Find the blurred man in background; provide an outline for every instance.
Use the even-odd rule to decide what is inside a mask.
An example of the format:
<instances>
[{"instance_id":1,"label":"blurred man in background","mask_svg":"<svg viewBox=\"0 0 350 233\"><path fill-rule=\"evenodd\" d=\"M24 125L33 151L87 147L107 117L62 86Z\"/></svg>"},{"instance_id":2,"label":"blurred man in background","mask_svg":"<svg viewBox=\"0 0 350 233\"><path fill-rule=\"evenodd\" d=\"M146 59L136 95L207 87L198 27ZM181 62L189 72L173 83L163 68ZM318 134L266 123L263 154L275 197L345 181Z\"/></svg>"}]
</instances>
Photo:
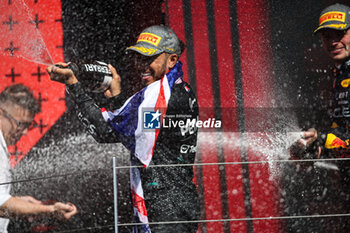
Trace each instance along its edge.
<instances>
[{"instance_id":1,"label":"blurred man in background","mask_svg":"<svg viewBox=\"0 0 350 233\"><path fill-rule=\"evenodd\" d=\"M7 87L4 91L0 93L0 217L0 233L7 233L7 226L11 217L29 216L42 214L45 215L50 215L61 220L68 219L77 213L76 207L72 204L66 204L58 202L52 205L45 205L40 201L30 196L11 196L10 193L12 177L9 161L9 153L6 146L15 145L22 135L27 133L28 129L33 123L34 118L37 113L40 112L40 107L37 101L27 87L20 84L17 84Z\"/></svg>"}]
</instances>

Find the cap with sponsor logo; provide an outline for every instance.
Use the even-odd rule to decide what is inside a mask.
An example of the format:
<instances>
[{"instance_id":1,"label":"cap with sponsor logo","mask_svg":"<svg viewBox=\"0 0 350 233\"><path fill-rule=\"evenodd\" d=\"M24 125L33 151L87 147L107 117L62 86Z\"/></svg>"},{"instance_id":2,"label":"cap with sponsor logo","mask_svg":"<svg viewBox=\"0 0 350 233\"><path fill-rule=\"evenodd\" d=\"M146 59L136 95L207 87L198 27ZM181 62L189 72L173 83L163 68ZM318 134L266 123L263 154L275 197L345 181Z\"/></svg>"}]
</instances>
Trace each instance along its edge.
<instances>
[{"instance_id":1,"label":"cap with sponsor logo","mask_svg":"<svg viewBox=\"0 0 350 233\"><path fill-rule=\"evenodd\" d=\"M153 56L164 52L172 54L174 53L180 56L182 51L181 50L180 42L178 38L174 32L168 27L161 25L156 25L147 28L143 30L139 36L137 41L135 45L127 48L127 50L132 50L146 56Z\"/></svg>"},{"instance_id":2,"label":"cap with sponsor logo","mask_svg":"<svg viewBox=\"0 0 350 233\"><path fill-rule=\"evenodd\" d=\"M336 3L336 4L329 6L322 11L319 20L319 25L317 29L313 32L315 33L319 32L319 30L326 28L328 28L338 30L345 30L349 28L350 26L350 7L340 4Z\"/></svg>"}]
</instances>

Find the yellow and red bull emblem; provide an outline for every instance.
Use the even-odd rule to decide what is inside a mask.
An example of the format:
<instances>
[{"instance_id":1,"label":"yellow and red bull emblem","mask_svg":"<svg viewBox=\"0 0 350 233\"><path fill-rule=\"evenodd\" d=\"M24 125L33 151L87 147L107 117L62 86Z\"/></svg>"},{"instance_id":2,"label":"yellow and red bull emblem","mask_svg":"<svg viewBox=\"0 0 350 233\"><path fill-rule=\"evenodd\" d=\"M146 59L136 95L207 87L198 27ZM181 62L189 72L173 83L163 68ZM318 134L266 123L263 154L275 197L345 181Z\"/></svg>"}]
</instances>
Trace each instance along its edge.
<instances>
[{"instance_id":1,"label":"yellow and red bull emblem","mask_svg":"<svg viewBox=\"0 0 350 233\"><path fill-rule=\"evenodd\" d=\"M350 79L346 79L342 81L341 82L341 86L346 88L347 87L350 85Z\"/></svg>"},{"instance_id":2,"label":"yellow and red bull emblem","mask_svg":"<svg viewBox=\"0 0 350 233\"><path fill-rule=\"evenodd\" d=\"M159 43L162 38L154 34L150 33L141 33L137 41L138 42L142 41L145 42L149 43L157 47Z\"/></svg>"},{"instance_id":3,"label":"yellow and red bull emblem","mask_svg":"<svg viewBox=\"0 0 350 233\"><path fill-rule=\"evenodd\" d=\"M327 138L325 144L325 148L327 149L344 148L344 149L348 148L349 144L349 140L346 140L344 141L333 134L329 133L331 134L327 134Z\"/></svg>"},{"instance_id":4,"label":"yellow and red bull emblem","mask_svg":"<svg viewBox=\"0 0 350 233\"><path fill-rule=\"evenodd\" d=\"M345 22L345 14L344 12L332 11L333 12L328 12L324 14L320 17L319 24L320 25L321 25L326 22L329 21L336 21Z\"/></svg>"}]
</instances>

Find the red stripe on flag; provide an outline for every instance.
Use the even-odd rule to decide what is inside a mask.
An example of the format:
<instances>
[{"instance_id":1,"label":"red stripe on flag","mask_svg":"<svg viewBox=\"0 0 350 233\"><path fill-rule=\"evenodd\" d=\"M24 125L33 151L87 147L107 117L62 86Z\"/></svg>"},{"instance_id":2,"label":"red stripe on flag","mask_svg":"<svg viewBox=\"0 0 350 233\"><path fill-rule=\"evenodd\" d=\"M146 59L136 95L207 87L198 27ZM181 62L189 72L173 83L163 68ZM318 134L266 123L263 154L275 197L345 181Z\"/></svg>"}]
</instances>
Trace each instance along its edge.
<instances>
[{"instance_id":1,"label":"red stripe on flag","mask_svg":"<svg viewBox=\"0 0 350 233\"><path fill-rule=\"evenodd\" d=\"M165 97L163 84L164 80L167 77L165 77L161 79L160 84L160 90L155 107L155 111L159 111L161 114L160 118L160 122L163 122L164 115L166 114L167 106L166 99ZM155 132L155 138L154 145L152 150L152 154L149 156L153 156L153 153L155 148L158 135L159 135L160 129L156 129Z\"/></svg>"},{"instance_id":2,"label":"red stripe on flag","mask_svg":"<svg viewBox=\"0 0 350 233\"><path fill-rule=\"evenodd\" d=\"M136 209L137 207L138 212L144 216L147 216L147 213L144 199L141 196L137 195L137 193L133 190L131 190L132 194L132 197L133 205Z\"/></svg>"}]
</instances>

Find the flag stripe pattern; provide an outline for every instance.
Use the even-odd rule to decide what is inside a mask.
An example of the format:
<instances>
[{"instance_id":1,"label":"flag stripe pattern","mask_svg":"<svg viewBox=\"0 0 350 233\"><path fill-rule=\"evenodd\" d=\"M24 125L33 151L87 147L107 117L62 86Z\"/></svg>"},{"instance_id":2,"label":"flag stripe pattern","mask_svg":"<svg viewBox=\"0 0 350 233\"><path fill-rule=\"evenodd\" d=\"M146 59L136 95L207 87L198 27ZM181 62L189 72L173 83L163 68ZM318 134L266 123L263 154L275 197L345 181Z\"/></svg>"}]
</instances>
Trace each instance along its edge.
<instances>
[{"instance_id":1,"label":"flag stripe pattern","mask_svg":"<svg viewBox=\"0 0 350 233\"><path fill-rule=\"evenodd\" d=\"M144 129L143 119L143 114L144 110L160 113L160 121L161 123L166 111L168 102L171 96L171 90L175 83L178 79L182 80L183 75L181 62L178 62L174 68L161 79L154 82L149 85L129 98L120 109L113 111L108 111L105 109L101 109L104 119L111 124L111 125L120 136L121 141L126 148L130 150L131 154L131 166L137 165L137 160L147 167L151 162L160 128L150 131ZM138 168L131 168L130 173L131 182L130 183L133 199L134 213L137 221L147 223L148 221L141 181L140 176L140 172ZM149 227L146 225L142 227L142 232L150 232Z\"/></svg>"}]
</instances>

